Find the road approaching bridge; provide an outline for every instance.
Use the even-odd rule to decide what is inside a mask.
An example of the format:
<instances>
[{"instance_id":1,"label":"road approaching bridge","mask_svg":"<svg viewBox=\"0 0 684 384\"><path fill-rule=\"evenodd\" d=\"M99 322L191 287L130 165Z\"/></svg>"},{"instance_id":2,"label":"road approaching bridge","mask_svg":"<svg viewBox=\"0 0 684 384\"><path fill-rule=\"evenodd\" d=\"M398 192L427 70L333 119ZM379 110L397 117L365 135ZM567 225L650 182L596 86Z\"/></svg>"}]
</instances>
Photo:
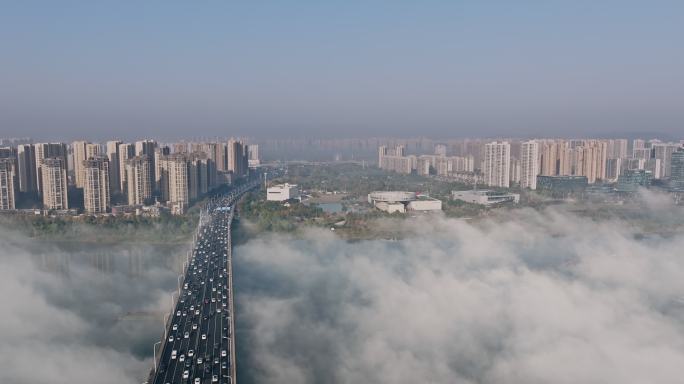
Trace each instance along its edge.
<instances>
[{"instance_id":1,"label":"road approaching bridge","mask_svg":"<svg viewBox=\"0 0 684 384\"><path fill-rule=\"evenodd\" d=\"M202 210L192 250L188 254L188 259L184 267L184 274L178 285L178 297L174 303L174 308L165 324L166 328L163 340L154 346L161 345L155 352L155 368L151 373L149 382L155 384L167 384L189 383L196 384L213 383L232 384L236 382L233 291L232 280L231 229L235 202L246 191L257 186L257 182L250 182L235 189L229 194L212 199Z\"/></svg>"}]
</instances>

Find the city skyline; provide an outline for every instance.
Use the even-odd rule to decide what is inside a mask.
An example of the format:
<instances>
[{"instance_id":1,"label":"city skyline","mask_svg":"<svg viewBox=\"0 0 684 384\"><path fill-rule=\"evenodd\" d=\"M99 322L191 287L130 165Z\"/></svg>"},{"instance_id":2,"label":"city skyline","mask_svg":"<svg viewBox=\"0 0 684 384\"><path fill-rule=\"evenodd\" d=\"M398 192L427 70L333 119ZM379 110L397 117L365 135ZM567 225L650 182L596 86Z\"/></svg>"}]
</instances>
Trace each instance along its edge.
<instances>
[{"instance_id":1,"label":"city skyline","mask_svg":"<svg viewBox=\"0 0 684 384\"><path fill-rule=\"evenodd\" d=\"M3 313L0 317L0 383L155 384L477 383L481 384L680 383L684 364L684 57L684 0L512 0L146 1L25 0L4 3L0 14L0 264Z\"/></svg>"},{"instance_id":2,"label":"city skyline","mask_svg":"<svg viewBox=\"0 0 684 384\"><path fill-rule=\"evenodd\" d=\"M152 206L157 210L161 208L182 216L192 202L204 196L212 190L247 177L263 165L259 145L235 139L193 142L160 143L150 138L127 143L112 139L102 143L77 140L69 144L61 142L33 144L29 138L0 138L0 158L3 162L0 189L0 210L15 210L18 196L23 208L37 208L29 203L40 197L45 211L65 211L76 208L90 215L106 214ZM641 187L650 187L653 183L676 194L680 193L684 182L681 175L681 154L684 150L684 138L677 141L663 141L656 139L560 139L500 140L476 139L416 142L397 139L366 141L333 141L338 147L324 147L310 142L303 151L322 150L336 161L341 160L338 146L376 150L377 168L402 174L443 177L462 183L506 189L513 188L536 190L538 183L546 192L562 194L579 187L583 192L588 186L605 187L605 192L632 192ZM271 145L265 144L266 160L280 162L288 159L267 154ZM82 195L82 204L71 201L68 194ZM360 160L365 168L365 157L358 153Z\"/></svg>"},{"instance_id":3,"label":"city skyline","mask_svg":"<svg viewBox=\"0 0 684 384\"><path fill-rule=\"evenodd\" d=\"M19 207L30 211L40 208L46 213L55 211L70 214L76 213L80 210L89 215L107 215L121 211L136 211L144 207L157 210L164 209L175 215L182 215L192 203L204 197L210 192L249 176L250 169L260 165L258 145L246 143L232 138L222 142L182 142L165 145L149 138L129 143L113 140L102 143L79 140L71 142L34 143L31 139L10 139L0 138L0 211L14 211ZM75 201L69 198L70 194L83 195ZM17 204L17 195L21 203Z\"/></svg>"}]
</instances>

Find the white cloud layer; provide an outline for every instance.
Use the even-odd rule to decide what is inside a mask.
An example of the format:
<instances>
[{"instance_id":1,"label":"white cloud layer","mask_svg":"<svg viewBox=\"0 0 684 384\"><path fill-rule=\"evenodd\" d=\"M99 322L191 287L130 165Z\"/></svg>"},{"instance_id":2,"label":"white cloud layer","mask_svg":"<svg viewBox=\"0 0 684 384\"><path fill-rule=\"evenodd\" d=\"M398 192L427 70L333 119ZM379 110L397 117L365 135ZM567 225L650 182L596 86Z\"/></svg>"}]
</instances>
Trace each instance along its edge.
<instances>
[{"instance_id":1,"label":"white cloud layer","mask_svg":"<svg viewBox=\"0 0 684 384\"><path fill-rule=\"evenodd\" d=\"M162 334L161 320L131 321L124 319L129 310L156 313L169 308L168 292L176 285L175 275L164 260L169 256L150 246L113 246L108 254L102 245L67 245L67 249L57 245L40 244L0 226L0 311L0 384L76 384L97 383L108 384L137 383L144 381L152 365L152 345Z\"/></svg>"},{"instance_id":2,"label":"white cloud layer","mask_svg":"<svg viewBox=\"0 0 684 384\"><path fill-rule=\"evenodd\" d=\"M403 241L368 241L347 243L324 231L311 230L300 240L279 236L266 236L249 242L237 249L238 319L245 335L238 341L241 376L245 382L278 383L681 383L684 357L684 234L639 236L635 225L615 220L595 221L555 209L539 213L518 209L508 219L475 224L443 218L408 222L414 235ZM682 211L669 206L669 217L682 220Z\"/></svg>"}]
</instances>

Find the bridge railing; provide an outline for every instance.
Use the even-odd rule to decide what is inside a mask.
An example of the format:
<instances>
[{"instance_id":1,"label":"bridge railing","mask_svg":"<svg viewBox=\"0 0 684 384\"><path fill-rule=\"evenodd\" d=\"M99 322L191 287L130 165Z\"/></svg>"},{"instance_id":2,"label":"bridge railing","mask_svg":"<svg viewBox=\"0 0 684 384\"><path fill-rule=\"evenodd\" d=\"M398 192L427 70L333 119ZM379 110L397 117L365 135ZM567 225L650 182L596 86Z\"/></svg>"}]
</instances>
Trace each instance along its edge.
<instances>
[{"instance_id":1,"label":"bridge railing","mask_svg":"<svg viewBox=\"0 0 684 384\"><path fill-rule=\"evenodd\" d=\"M178 277L178 290L174 300L175 291L171 295L171 307L168 313L163 317L164 332L161 341L154 344L153 349L153 364L154 364L149 376L148 382L152 381L161 361L168 339L168 331L171 325L173 318L173 314L181 295L181 287L184 283L187 275L191 257L197 245L197 240L202 228L209 223L210 216L204 207L200 211L200 216L193 238L191 245L190 250L186 252L186 258L181 267L181 273ZM157 349L156 347L159 343L159 354L157 354Z\"/></svg>"}]
</instances>

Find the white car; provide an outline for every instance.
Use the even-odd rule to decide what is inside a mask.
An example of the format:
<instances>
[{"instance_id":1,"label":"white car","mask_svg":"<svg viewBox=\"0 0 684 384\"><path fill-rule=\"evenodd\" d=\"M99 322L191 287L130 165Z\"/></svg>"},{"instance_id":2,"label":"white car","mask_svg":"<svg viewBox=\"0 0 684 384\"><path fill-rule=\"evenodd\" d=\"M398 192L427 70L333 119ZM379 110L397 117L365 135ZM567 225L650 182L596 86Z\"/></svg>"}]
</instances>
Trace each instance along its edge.
<instances>
[{"instance_id":1,"label":"white car","mask_svg":"<svg viewBox=\"0 0 684 384\"><path fill-rule=\"evenodd\" d=\"M201 379L198 377L194 379L194 384L199 384L201 383Z\"/></svg>"},{"instance_id":2,"label":"white car","mask_svg":"<svg viewBox=\"0 0 684 384\"><path fill-rule=\"evenodd\" d=\"M207 336L206 334L202 334L201 337L202 340L206 340Z\"/></svg>"},{"instance_id":3,"label":"white car","mask_svg":"<svg viewBox=\"0 0 684 384\"><path fill-rule=\"evenodd\" d=\"M185 339L189 338L189 332L186 331L184 334L184 338L187 338Z\"/></svg>"},{"instance_id":4,"label":"white car","mask_svg":"<svg viewBox=\"0 0 684 384\"><path fill-rule=\"evenodd\" d=\"M185 379L189 378L189 371L187 370L186 369L183 373L183 378Z\"/></svg>"},{"instance_id":5,"label":"white car","mask_svg":"<svg viewBox=\"0 0 684 384\"><path fill-rule=\"evenodd\" d=\"M218 382L218 375L212 375L212 382Z\"/></svg>"},{"instance_id":6,"label":"white car","mask_svg":"<svg viewBox=\"0 0 684 384\"><path fill-rule=\"evenodd\" d=\"M177 350L172 350L171 357L171 359L176 359L177 355Z\"/></svg>"},{"instance_id":7,"label":"white car","mask_svg":"<svg viewBox=\"0 0 684 384\"><path fill-rule=\"evenodd\" d=\"M182 354L178 357L180 358L178 359L180 362L184 362L185 358L185 356L186 355Z\"/></svg>"},{"instance_id":8,"label":"white car","mask_svg":"<svg viewBox=\"0 0 684 384\"><path fill-rule=\"evenodd\" d=\"M172 330L173 329L175 332L178 328L178 325L177 324L173 324Z\"/></svg>"},{"instance_id":9,"label":"white car","mask_svg":"<svg viewBox=\"0 0 684 384\"><path fill-rule=\"evenodd\" d=\"M168 338L169 343L170 342L173 342L174 340L173 334L172 336L171 334Z\"/></svg>"},{"instance_id":10,"label":"white car","mask_svg":"<svg viewBox=\"0 0 684 384\"><path fill-rule=\"evenodd\" d=\"M188 352L188 357L192 357L194 354L194 350L190 349Z\"/></svg>"},{"instance_id":11,"label":"white car","mask_svg":"<svg viewBox=\"0 0 684 384\"><path fill-rule=\"evenodd\" d=\"M200 310L198 309L195 310L195 315L199 315L200 314Z\"/></svg>"},{"instance_id":12,"label":"white car","mask_svg":"<svg viewBox=\"0 0 684 384\"><path fill-rule=\"evenodd\" d=\"M192 325L192 329L195 330L196 330L198 326L196 325L198 324L194 323Z\"/></svg>"},{"instance_id":13,"label":"white car","mask_svg":"<svg viewBox=\"0 0 684 384\"><path fill-rule=\"evenodd\" d=\"M227 352L226 350L222 350L221 352L221 356L224 357L226 357L227 353Z\"/></svg>"}]
</instances>

